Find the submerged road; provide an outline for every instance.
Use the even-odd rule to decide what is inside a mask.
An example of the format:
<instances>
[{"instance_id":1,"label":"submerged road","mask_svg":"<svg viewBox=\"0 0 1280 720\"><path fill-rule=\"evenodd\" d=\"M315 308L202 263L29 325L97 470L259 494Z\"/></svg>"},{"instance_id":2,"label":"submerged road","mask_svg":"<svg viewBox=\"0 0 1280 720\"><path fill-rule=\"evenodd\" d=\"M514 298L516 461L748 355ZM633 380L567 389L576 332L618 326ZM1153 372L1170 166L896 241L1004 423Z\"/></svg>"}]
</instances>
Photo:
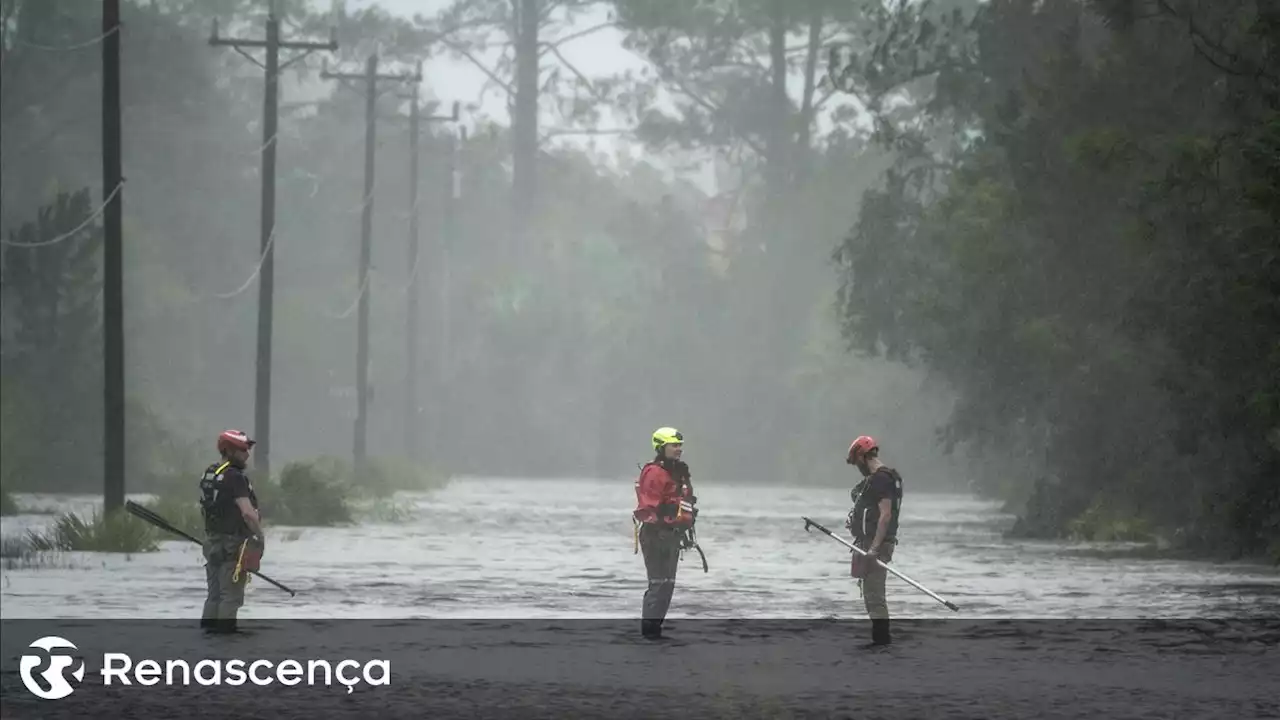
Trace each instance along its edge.
<instances>
[{"instance_id":1,"label":"submerged road","mask_svg":"<svg viewBox=\"0 0 1280 720\"><path fill-rule=\"evenodd\" d=\"M678 713L697 717L1052 718L1280 717L1280 582L1275 569L1245 565L1105 558L1093 547L1004 541L999 533L1012 521L992 505L959 496L909 495L895 565L962 609L956 614L892 576L889 581L891 609L898 618L892 649L862 649L868 634L856 586L847 576L848 551L818 531L804 532L802 514L835 529L841 528L848 494L834 490L700 487L699 535L711 567L704 575L695 553L684 560L666 642L639 640L635 620L645 579L630 536L630 482L476 480L459 481L438 494L414 497L414 514L407 521L346 528L272 528L263 570L298 590L295 598L255 580L243 618L253 634L228 638L203 637L192 625L204 590L199 549L177 541L141 556L68 556L42 567L11 566L3 571L0 709L2 717L269 717L274 719L338 717L653 717ZM297 685L104 687L99 671L103 652L126 652L135 660L268 659L387 660L390 685ZM75 643L87 666L84 684L61 701L38 700L23 687L19 664L32 639L54 633ZM3 521L6 536L53 518L23 515Z\"/></svg>"}]
</instances>

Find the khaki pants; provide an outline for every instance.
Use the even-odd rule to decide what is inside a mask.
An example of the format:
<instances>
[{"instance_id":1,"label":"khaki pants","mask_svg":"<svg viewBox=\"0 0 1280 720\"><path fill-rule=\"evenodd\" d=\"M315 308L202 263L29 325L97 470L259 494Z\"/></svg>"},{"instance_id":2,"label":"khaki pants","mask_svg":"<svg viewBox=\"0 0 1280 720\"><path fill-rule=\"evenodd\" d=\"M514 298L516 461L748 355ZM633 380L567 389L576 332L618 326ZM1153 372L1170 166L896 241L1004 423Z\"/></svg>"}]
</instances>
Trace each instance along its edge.
<instances>
[{"instance_id":1,"label":"khaki pants","mask_svg":"<svg viewBox=\"0 0 1280 720\"><path fill-rule=\"evenodd\" d=\"M886 583L888 571L877 564L872 564L865 576L860 582L865 606L870 618L874 620L884 620L889 619L886 594ZM888 563L892 561L895 543L886 541L881 547L878 556L881 561ZM860 548L867 549L868 545L858 544Z\"/></svg>"},{"instance_id":2,"label":"khaki pants","mask_svg":"<svg viewBox=\"0 0 1280 720\"><path fill-rule=\"evenodd\" d=\"M224 536L215 536L207 539L204 545L204 554L206 561L207 594L203 609L202 620L207 625L219 620L221 625L234 627L239 609L243 606L248 573L243 571L238 581L233 579L241 542L239 538Z\"/></svg>"}]
</instances>

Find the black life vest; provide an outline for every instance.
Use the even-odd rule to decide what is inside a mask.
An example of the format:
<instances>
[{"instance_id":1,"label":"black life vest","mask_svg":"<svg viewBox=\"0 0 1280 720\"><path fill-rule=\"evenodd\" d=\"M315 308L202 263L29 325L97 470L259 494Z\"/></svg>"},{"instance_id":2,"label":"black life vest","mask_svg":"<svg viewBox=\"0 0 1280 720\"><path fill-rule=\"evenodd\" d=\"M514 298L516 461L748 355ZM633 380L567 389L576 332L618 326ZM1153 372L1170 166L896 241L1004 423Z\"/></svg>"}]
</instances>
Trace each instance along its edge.
<instances>
[{"instance_id":1,"label":"black life vest","mask_svg":"<svg viewBox=\"0 0 1280 720\"><path fill-rule=\"evenodd\" d=\"M223 461L209 466L204 472L199 483L200 493L200 506L205 525L206 532L230 535L246 535L249 530L235 501L225 490L225 482L228 475L233 473L242 477L247 487L250 501L254 508L258 508L258 500L250 482L241 469L232 465L229 461Z\"/></svg>"},{"instance_id":2,"label":"black life vest","mask_svg":"<svg viewBox=\"0 0 1280 720\"><path fill-rule=\"evenodd\" d=\"M869 541L874 539L879 521L879 498L873 498L866 494L872 480L881 473L887 474L892 483L892 489L889 496L891 503L892 516L885 537L885 541L896 541L898 531L903 493L903 479L894 468L882 467L862 481L851 493L855 504L849 514L849 526L856 539L860 541Z\"/></svg>"}]
</instances>

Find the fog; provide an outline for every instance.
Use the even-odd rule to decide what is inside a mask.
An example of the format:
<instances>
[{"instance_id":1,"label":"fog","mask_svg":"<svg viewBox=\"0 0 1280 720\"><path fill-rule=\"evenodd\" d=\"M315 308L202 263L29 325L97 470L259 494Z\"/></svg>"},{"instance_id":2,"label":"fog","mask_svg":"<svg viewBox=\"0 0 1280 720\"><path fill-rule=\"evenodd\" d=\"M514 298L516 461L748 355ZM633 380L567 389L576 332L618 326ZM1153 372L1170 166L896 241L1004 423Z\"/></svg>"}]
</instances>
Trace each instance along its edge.
<instances>
[{"instance_id":1,"label":"fog","mask_svg":"<svg viewBox=\"0 0 1280 720\"><path fill-rule=\"evenodd\" d=\"M1099 17L1055 2L1033 21L997 2L986 25L968 23L981 3L945 2L928 19L912 10L810 2L803 11L732 3L668 12L649 2L543 2L532 41L508 2L465 0L409 18L396 6L279 4L283 40L325 42L334 29L338 51L283 50L276 168L270 437L270 470L325 455L351 459L356 444L358 324L362 297L368 304L368 453L458 476L630 478L651 455L650 432L666 424L682 429L695 482L850 486L844 454L854 436L870 433L913 491L969 489L1023 502L1040 480L1167 471L1192 479L1217 456L1187 455L1166 427L1158 440L1141 440L1154 418L1194 418L1178 395L1152 379L1172 366L1109 376L1109 399L1074 384L1080 368L1118 342L1076 331L1122 316L1139 325L1147 317L1106 304L1107 288L1085 285L1067 250L1089 235L1087 205L1049 207L1048 193L1024 204L1044 233L978 203L946 216L945 194L965 200L961 163L984 141L1022 148L995 131L998 101L962 72L925 72L952 62L1010 84L1015 75L972 35L1024 21L1049 37L1053 22L1076 28L1075 50L1093 62L1114 39ZM261 251L263 69L230 46L209 45L215 21L221 38L263 38L267 3L244 0L141 0L125 3L121 46L128 490L195 473L212 460L218 431L254 428ZM102 486L102 403L99 262L102 188L101 4L84 0L4 0L0 209L3 238L4 481L9 490L97 492ZM373 193L365 198L365 84L322 73L359 74L372 53L387 76L448 63L469 66L489 84L451 95L423 80L416 198L411 195L410 82L377 81ZM560 53L603 18L639 71L616 75ZM1200 428L1242 458L1264 450L1275 415ZM1066 260L1018 280L1006 255L1019 232L1054 241ZM1117 408L1090 466L1064 459L1075 417ZM1148 323L1161 338L1132 351L1145 359L1190 348L1158 319ZM361 219L371 203L370 270L361 282ZM842 69L828 52L846 46L873 58ZM1067 331L1020 316L1032 309L1050 319L1089 317ZM941 227L932 250L894 233ZM1024 67L1043 69L1038 49L1009 40ZM1072 348L1051 357L1021 342L1031 336ZM1197 93L1214 87L1213 66L1196 66ZM1099 488L1090 485L1065 513L1084 513ZM980 242L943 263L935 249ZM1117 126L1141 133L1141 123L1115 110ZM1104 177L1124 188L1142 185L1117 170ZM409 249L414 215L421 247L416 264ZM1164 492L1142 484L1134 508ZM1238 476L1266 477L1252 458ZM1227 366L1211 366L1209 383L1231 375ZM1126 460L1120 449L1134 442L1147 449ZM1161 516L1169 531L1193 522ZM1101 179L1071 191L1101 192ZM924 48L926 33L948 44Z\"/></svg>"}]
</instances>

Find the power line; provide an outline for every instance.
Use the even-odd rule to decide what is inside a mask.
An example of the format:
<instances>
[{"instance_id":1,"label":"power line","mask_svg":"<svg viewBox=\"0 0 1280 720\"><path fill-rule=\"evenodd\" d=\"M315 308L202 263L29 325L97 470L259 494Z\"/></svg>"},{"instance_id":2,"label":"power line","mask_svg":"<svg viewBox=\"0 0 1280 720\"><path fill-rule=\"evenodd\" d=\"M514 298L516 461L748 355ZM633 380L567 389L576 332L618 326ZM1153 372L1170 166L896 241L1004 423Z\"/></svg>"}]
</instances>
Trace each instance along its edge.
<instances>
[{"instance_id":1,"label":"power line","mask_svg":"<svg viewBox=\"0 0 1280 720\"><path fill-rule=\"evenodd\" d=\"M27 249L51 246L72 238L88 227L93 221L102 216L108 206L123 189L123 181L108 194L101 205L75 228L51 239L27 243L21 243L0 239L0 244L8 246Z\"/></svg>"},{"instance_id":2,"label":"power line","mask_svg":"<svg viewBox=\"0 0 1280 720\"><path fill-rule=\"evenodd\" d=\"M265 40L219 38L216 18L209 43L214 46L229 46L265 70L263 121L261 216L261 235L262 259L260 268L255 404L255 466L265 475L270 473L270 423L272 340L273 329L274 261L273 243L275 235L276 155L279 108L279 74L281 69L317 50L337 51L336 29L332 28L328 43L281 41L276 0L270 0ZM281 65L279 57L280 49L298 49L306 52ZM266 48L265 63L259 63L242 49L251 47Z\"/></svg>"},{"instance_id":3,"label":"power line","mask_svg":"<svg viewBox=\"0 0 1280 720\"><path fill-rule=\"evenodd\" d=\"M363 74L336 73L328 71L327 64L320 76L325 79L364 81L366 108L366 132L364 178L364 206L362 214L359 274L362 291L359 298L357 340L357 411L354 426L353 458L357 473L364 469L366 455L369 393L368 382L369 351L368 347L369 299L368 277L371 254L376 138L376 105L379 81L420 83L422 78L420 64L414 74L378 74L378 54L370 54Z\"/></svg>"},{"instance_id":4,"label":"power line","mask_svg":"<svg viewBox=\"0 0 1280 720\"><path fill-rule=\"evenodd\" d=\"M30 42L15 38L13 41L14 45L31 49L53 52L64 52L87 48L97 44L114 35L119 32L121 26L117 25L96 37L86 41L65 46L49 46Z\"/></svg>"}]
</instances>

